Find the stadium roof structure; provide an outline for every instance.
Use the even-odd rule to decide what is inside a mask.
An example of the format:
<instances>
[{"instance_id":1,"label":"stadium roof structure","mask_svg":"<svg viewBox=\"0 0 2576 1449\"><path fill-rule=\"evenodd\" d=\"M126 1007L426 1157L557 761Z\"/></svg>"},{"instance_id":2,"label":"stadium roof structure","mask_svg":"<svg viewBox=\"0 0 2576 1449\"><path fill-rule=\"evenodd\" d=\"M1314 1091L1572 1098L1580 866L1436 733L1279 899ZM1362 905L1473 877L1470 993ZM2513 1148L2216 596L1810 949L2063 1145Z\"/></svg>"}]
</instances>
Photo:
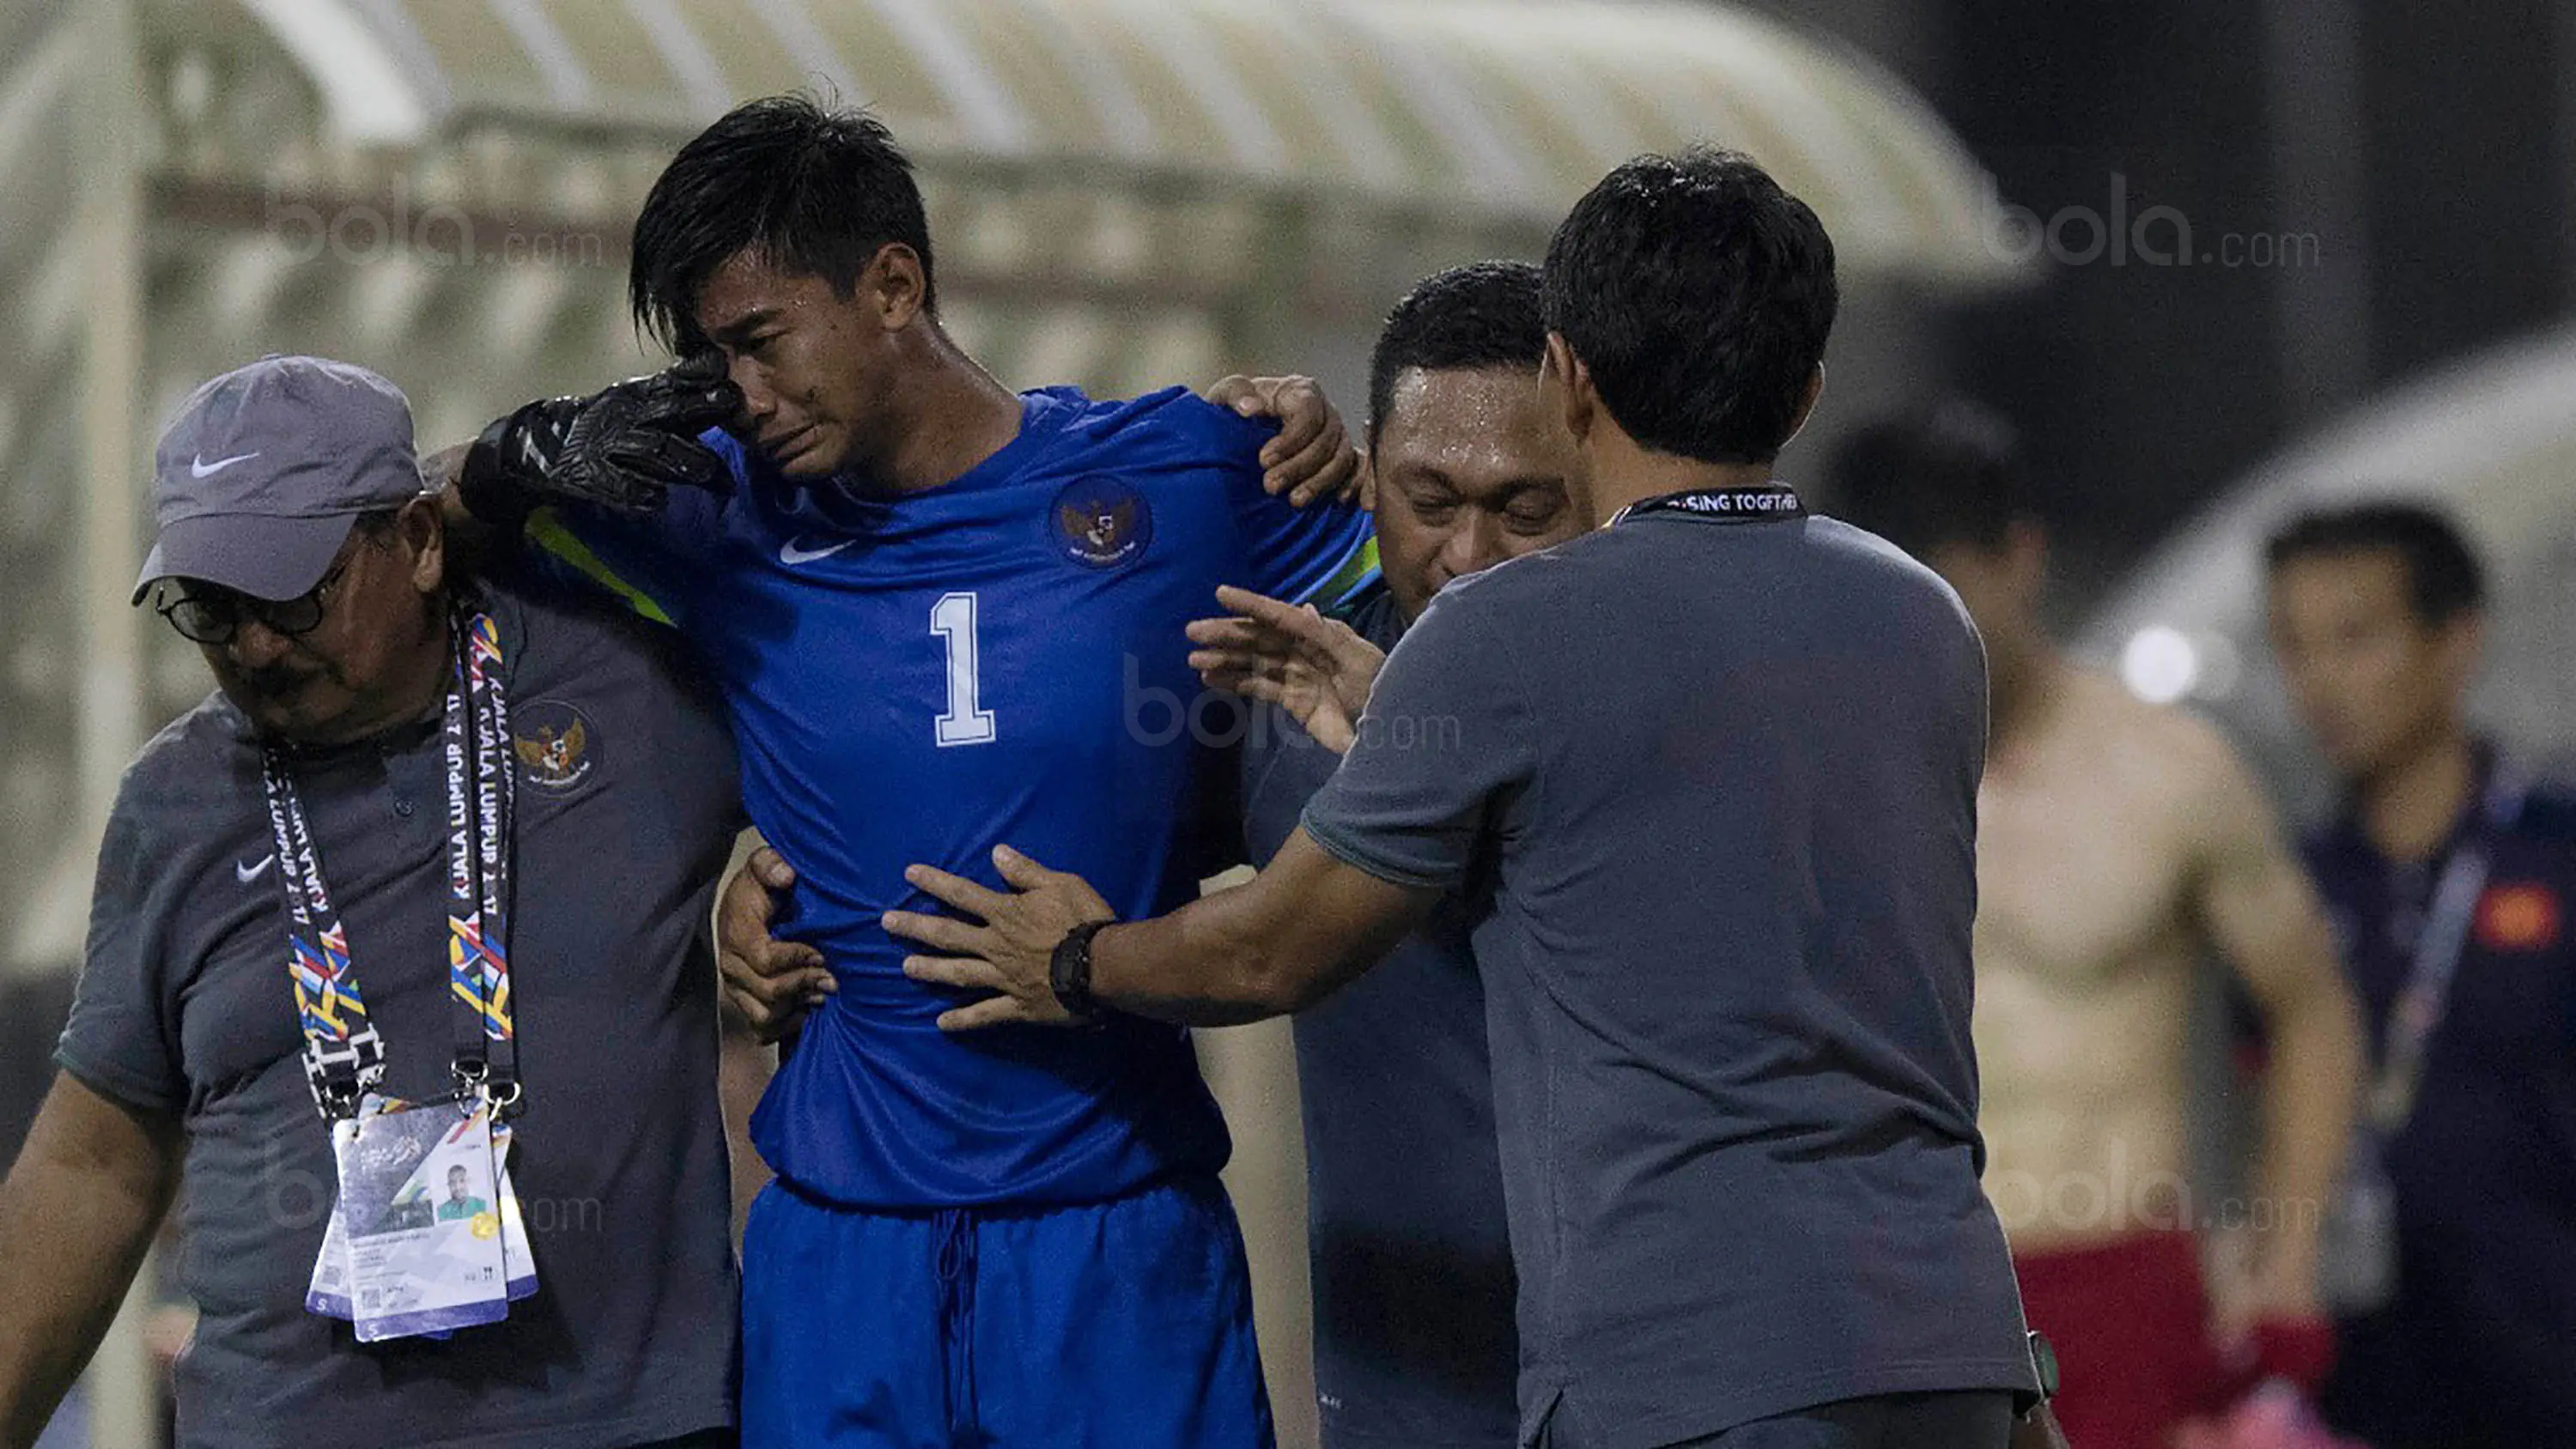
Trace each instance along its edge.
<instances>
[{"instance_id":1,"label":"stadium roof structure","mask_svg":"<svg viewBox=\"0 0 2576 1449\"><path fill-rule=\"evenodd\" d=\"M1549 226L1606 169L1632 154L1712 138L1751 152L1820 210L1852 268L1972 283L2010 280L2013 262L1982 244L1986 179L1938 119L1900 83L1855 52L1745 12L1705 4L1424 0L871 0L246 0L189 7L206 18L246 12L290 52L321 95L329 127L345 139L414 147L490 125L685 135L741 99L813 85L876 108L925 160L1111 178L1248 185L1412 212L1427 209Z\"/></svg>"},{"instance_id":2,"label":"stadium roof structure","mask_svg":"<svg viewBox=\"0 0 2576 1449\"><path fill-rule=\"evenodd\" d=\"M2114 663L2142 695L2190 702L2224 720L2295 805L2318 806L2326 787L2300 740L2265 643L2262 551L2270 533L2303 508L2397 497L2426 502L2454 517L2487 563L2489 577L2488 668L2472 703L2480 720L2526 757L2563 764L2576 759L2576 412L2576 327L2524 338L2447 365L2348 411L2255 469L2164 542L2096 612L2079 637L2085 653Z\"/></svg>"}]
</instances>

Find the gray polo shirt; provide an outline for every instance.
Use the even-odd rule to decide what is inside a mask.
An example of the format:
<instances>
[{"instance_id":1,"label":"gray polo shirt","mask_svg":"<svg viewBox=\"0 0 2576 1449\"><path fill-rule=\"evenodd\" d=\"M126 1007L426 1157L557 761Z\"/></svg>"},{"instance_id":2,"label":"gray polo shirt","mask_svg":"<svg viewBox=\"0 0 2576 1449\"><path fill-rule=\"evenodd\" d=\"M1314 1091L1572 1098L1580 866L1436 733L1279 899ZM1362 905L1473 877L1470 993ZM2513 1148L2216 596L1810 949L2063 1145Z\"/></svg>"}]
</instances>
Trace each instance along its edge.
<instances>
[{"instance_id":1,"label":"gray polo shirt","mask_svg":"<svg viewBox=\"0 0 2576 1449\"><path fill-rule=\"evenodd\" d=\"M1469 915L1454 895L1360 980L1294 1020L1306 1152L1316 1388L1324 1449L1451 1449L1512 1444L1516 1437L1514 1287L1496 1143L1483 995L1468 939ZM1296 828L1303 809L1340 763L1282 711L1263 705L1243 743L1243 830L1253 861L1265 865ZM1339 616L1372 644L1391 649L1405 630L1393 598L1381 580Z\"/></svg>"},{"instance_id":2,"label":"gray polo shirt","mask_svg":"<svg viewBox=\"0 0 2576 1449\"><path fill-rule=\"evenodd\" d=\"M1555 1414L1573 1441L1639 1449L1830 1401L1889 1392L2029 1387L2018 1298L2000 1228L1983 1195L1970 1018L1975 806L1986 724L1982 649L1955 595L1889 545L1830 519L1725 524L1651 514L1449 585L1390 656L1347 760L1304 814L1307 832L1338 858L1385 880L1482 894L1472 943L1485 986L1506 1205L1518 1274L1523 1436Z\"/></svg>"},{"instance_id":3,"label":"gray polo shirt","mask_svg":"<svg viewBox=\"0 0 2576 1449\"><path fill-rule=\"evenodd\" d=\"M649 1442L731 1423L737 1316L725 1141L718 1111L715 977L705 938L711 891L739 821L732 745L718 709L647 625L528 587L494 586L489 603L503 639L520 757L512 979L526 1103L512 1165L542 1285L502 1323L429 1340L356 1345L349 1326L308 1314L302 1301L332 1195L333 1155L306 1085L257 747L241 714L217 695L160 733L126 774L102 849L84 973L57 1060L94 1091L186 1123L183 1280L202 1311L194 1343L177 1366L180 1443L194 1447L310 1443L588 1449ZM445 1089L454 1025L447 989L443 763L435 718L383 739L304 757L298 784L373 1022L386 1040L391 1094L424 1098Z\"/></svg>"}]
</instances>

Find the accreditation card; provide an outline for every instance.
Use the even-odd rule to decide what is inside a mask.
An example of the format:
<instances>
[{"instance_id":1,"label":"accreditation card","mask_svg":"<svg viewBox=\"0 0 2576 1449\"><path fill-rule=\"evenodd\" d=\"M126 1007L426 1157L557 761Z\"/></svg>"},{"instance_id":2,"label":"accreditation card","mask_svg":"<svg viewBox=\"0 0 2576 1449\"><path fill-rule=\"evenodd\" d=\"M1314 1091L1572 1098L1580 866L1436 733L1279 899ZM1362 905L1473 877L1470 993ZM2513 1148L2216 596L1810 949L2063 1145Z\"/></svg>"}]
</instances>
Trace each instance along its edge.
<instances>
[{"instance_id":1,"label":"accreditation card","mask_svg":"<svg viewBox=\"0 0 2576 1449\"><path fill-rule=\"evenodd\" d=\"M339 1189L308 1293L308 1309L352 1322L362 1343L412 1336L434 1336L503 1319L510 1300L535 1291L534 1269L505 1165L509 1128L495 1128L487 1105L479 1101L409 1104L370 1095L355 1116L332 1125Z\"/></svg>"}]
</instances>

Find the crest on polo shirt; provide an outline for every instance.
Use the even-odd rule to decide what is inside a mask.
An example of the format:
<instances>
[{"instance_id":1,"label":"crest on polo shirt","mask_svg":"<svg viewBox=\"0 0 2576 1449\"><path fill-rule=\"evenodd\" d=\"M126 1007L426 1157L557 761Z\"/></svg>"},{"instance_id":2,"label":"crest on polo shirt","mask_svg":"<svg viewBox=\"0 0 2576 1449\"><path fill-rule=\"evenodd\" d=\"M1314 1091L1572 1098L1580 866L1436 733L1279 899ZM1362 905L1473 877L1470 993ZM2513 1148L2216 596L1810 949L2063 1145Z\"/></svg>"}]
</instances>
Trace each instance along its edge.
<instances>
[{"instance_id":1,"label":"crest on polo shirt","mask_svg":"<svg viewBox=\"0 0 2576 1449\"><path fill-rule=\"evenodd\" d=\"M543 699L513 707L511 722L515 748L525 782L535 789L559 794L572 792L589 779L599 764L601 747L599 733L584 712L567 702Z\"/></svg>"},{"instance_id":2,"label":"crest on polo shirt","mask_svg":"<svg viewBox=\"0 0 2576 1449\"><path fill-rule=\"evenodd\" d=\"M1059 491L1050 510L1050 528L1061 555L1071 561L1102 570L1122 566L1141 556L1151 539L1152 519L1146 500L1136 488L1107 475L1082 478Z\"/></svg>"}]
</instances>

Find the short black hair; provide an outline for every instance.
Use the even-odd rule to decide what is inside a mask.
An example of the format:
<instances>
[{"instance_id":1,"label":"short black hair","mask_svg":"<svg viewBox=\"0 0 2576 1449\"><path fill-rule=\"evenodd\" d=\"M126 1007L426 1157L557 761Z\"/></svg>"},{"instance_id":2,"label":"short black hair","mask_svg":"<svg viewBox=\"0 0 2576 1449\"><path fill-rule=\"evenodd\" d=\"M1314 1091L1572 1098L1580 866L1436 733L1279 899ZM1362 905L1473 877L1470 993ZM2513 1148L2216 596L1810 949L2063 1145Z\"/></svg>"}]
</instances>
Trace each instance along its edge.
<instances>
[{"instance_id":1,"label":"short black hair","mask_svg":"<svg viewBox=\"0 0 2576 1449\"><path fill-rule=\"evenodd\" d=\"M2266 551L2268 569L2276 572L2290 562L2309 557L2385 551L2395 554L2406 574L2411 608L2420 624L2438 627L2485 606L2486 590L2483 565L2461 531L2446 515L2428 505L2402 500L2381 500L2305 511L2297 514L2271 536Z\"/></svg>"},{"instance_id":2,"label":"short black hair","mask_svg":"<svg viewBox=\"0 0 2576 1449\"><path fill-rule=\"evenodd\" d=\"M1451 268L1419 281L1390 311L1375 343L1370 362L1367 432L1373 441L1390 412L1395 381L1405 370L1520 368L1535 373L1544 357L1546 333L1540 267L1526 261L1486 260Z\"/></svg>"},{"instance_id":3,"label":"short black hair","mask_svg":"<svg viewBox=\"0 0 2576 1449\"><path fill-rule=\"evenodd\" d=\"M829 107L807 96L790 94L750 101L727 113L682 147L651 188L634 227L628 299L637 324L684 356L708 345L693 321L698 291L716 270L746 248L788 271L821 277L845 297L883 246L902 242L919 256L924 276L924 309L936 313L936 290L925 210L910 162L881 121L860 109Z\"/></svg>"},{"instance_id":4,"label":"short black hair","mask_svg":"<svg viewBox=\"0 0 2576 1449\"><path fill-rule=\"evenodd\" d=\"M1619 166L1580 200L1554 234L1545 261L1545 322L1585 364L1607 410L1627 433L1648 448L1711 463L1768 463L1791 436L1806 388L1822 358L1838 305L1833 244L1814 212L1740 152L1697 147L1675 155L1644 155Z\"/></svg>"},{"instance_id":5,"label":"short black hair","mask_svg":"<svg viewBox=\"0 0 2576 1449\"><path fill-rule=\"evenodd\" d=\"M1943 546L1966 545L1992 551L2003 545L2012 525L2031 516L2026 475L2017 433L2002 416L1970 400L1944 397L1865 422L1847 433L1831 454L1825 477L1837 516L1886 539L1919 558Z\"/></svg>"}]
</instances>

